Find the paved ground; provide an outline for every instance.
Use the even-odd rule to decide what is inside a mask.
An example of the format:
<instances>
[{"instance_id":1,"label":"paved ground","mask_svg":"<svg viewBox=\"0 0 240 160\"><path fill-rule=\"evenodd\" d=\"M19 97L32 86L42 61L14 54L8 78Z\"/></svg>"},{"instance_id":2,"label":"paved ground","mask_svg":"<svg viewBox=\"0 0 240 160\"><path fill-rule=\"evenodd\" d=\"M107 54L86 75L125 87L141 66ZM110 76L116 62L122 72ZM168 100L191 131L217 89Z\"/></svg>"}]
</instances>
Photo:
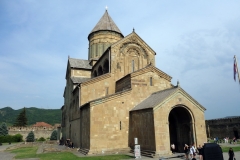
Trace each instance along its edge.
<instances>
[{"instance_id":1,"label":"paved ground","mask_svg":"<svg viewBox=\"0 0 240 160\"><path fill-rule=\"evenodd\" d=\"M15 155L9 152L5 151L8 147L11 147L17 144L5 145L7 144L0 146L0 159L3 160L13 160ZM181 157L179 156L183 154L174 154L174 155L170 157L168 156L155 158L143 157L139 158L139 160L164 160L168 159L173 160L184 160L185 158L186 157ZM70 149L64 146L60 146L56 144L50 146L53 148L59 150L66 150L70 151L74 154L79 157L84 157L86 156L78 152L76 148L74 149ZM235 152L235 157L236 159L240 159L240 152ZM43 145L40 145L38 151L36 152L41 153L42 153L43 149ZM224 160L228 160L228 153L223 153L224 159ZM238 145L226 144L220 144L222 145L232 147ZM24 159L27 160L39 160L35 158L36 159ZM128 154L132 156L134 155L132 154ZM198 159L199 159L198 155L197 158ZM134 156L133 159L135 159ZM239 144L238 146L240 146Z\"/></svg>"},{"instance_id":2,"label":"paved ground","mask_svg":"<svg viewBox=\"0 0 240 160\"><path fill-rule=\"evenodd\" d=\"M13 144L9 145L4 145L0 146L0 159L5 160L12 160L15 155L15 154L10 153L5 151L7 148L13 146Z\"/></svg>"},{"instance_id":3,"label":"paved ground","mask_svg":"<svg viewBox=\"0 0 240 160\"><path fill-rule=\"evenodd\" d=\"M176 154L176 157L173 157L169 158L171 157L167 157L163 158L165 157L153 158L146 157L142 157L138 160L142 159L140 160L151 160L149 159L154 160L168 160L166 159L175 160L185 160L185 157L178 157L179 154ZM219 145L231 147L240 146L240 144L236 145L230 144L221 144ZM238 152L233 152L235 153L235 157L237 160L240 159L240 151ZM228 160L229 156L228 158L228 153L226 152L223 153L224 160ZM197 155L196 159L199 160L199 156Z\"/></svg>"},{"instance_id":4,"label":"paved ground","mask_svg":"<svg viewBox=\"0 0 240 160\"><path fill-rule=\"evenodd\" d=\"M141 160L168 160L166 159L171 160L185 160L185 157L173 157L169 158L171 157L165 158L167 157L152 158L146 157L142 157L138 159ZM236 159L240 159L240 152L235 152L235 157ZM223 153L224 160L228 160L228 154L227 153ZM199 160L199 158L197 155L196 159Z\"/></svg>"}]
</instances>

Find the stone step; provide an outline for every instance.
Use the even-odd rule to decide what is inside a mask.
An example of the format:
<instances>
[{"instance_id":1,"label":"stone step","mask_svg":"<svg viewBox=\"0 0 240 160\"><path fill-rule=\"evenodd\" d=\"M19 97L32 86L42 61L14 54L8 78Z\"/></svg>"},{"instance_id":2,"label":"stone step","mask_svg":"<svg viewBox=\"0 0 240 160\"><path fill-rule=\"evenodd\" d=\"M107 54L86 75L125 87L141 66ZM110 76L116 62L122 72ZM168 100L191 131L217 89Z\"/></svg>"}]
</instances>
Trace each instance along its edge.
<instances>
[{"instance_id":1,"label":"stone step","mask_svg":"<svg viewBox=\"0 0 240 160\"><path fill-rule=\"evenodd\" d=\"M87 155L89 151L89 149L87 149L81 148L77 151L85 155Z\"/></svg>"},{"instance_id":2,"label":"stone step","mask_svg":"<svg viewBox=\"0 0 240 160\"><path fill-rule=\"evenodd\" d=\"M153 158L157 155L155 154L156 152L155 151L145 150L141 150L141 156L144 156ZM132 149L131 148L130 153L134 154L134 150Z\"/></svg>"}]
</instances>

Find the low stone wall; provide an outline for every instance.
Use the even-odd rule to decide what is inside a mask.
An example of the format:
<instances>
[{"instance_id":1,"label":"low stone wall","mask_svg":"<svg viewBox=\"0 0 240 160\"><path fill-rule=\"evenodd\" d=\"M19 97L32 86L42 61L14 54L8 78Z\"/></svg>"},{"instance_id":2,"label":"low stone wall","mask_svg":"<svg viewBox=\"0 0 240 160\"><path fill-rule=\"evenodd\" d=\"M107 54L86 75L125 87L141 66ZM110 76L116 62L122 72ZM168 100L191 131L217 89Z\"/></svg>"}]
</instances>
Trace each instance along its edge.
<instances>
[{"instance_id":1,"label":"low stone wall","mask_svg":"<svg viewBox=\"0 0 240 160\"><path fill-rule=\"evenodd\" d=\"M11 135L21 134L23 136L23 140L25 140L25 139L31 130L32 132L33 130L36 139L41 138L41 137L46 138L44 139L50 138L51 135L54 130L57 130L57 128L51 127L48 128L44 127L11 127L9 128L8 129L8 134Z\"/></svg>"},{"instance_id":2,"label":"low stone wall","mask_svg":"<svg viewBox=\"0 0 240 160\"><path fill-rule=\"evenodd\" d=\"M240 117L231 117L229 118L224 118L218 119L206 120L206 130L208 138L212 138L217 137L221 139L223 139L225 137L229 137L231 140L234 137L238 139L240 138Z\"/></svg>"}]
</instances>

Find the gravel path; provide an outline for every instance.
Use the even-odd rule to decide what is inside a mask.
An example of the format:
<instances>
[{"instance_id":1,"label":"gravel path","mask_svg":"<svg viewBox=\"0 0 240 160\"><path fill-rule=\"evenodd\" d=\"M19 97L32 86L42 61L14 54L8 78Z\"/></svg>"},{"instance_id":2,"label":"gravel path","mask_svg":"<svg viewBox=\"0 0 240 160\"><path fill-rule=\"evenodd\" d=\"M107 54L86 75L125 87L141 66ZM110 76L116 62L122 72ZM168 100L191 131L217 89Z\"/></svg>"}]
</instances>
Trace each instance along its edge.
<instances>
[{"instance_id":1,"label":"gravel path","mask_svg":"<svg viewBox=\"0 0 240 160\"><path fill-rule=\"evenodd\" d=\"M15 155L15 154L5 151L7 148L12 146L15 144L10 144L12 145L4 145L0 146L0 156L2 160L13 160Z\"/></svg>"}]
</instances>

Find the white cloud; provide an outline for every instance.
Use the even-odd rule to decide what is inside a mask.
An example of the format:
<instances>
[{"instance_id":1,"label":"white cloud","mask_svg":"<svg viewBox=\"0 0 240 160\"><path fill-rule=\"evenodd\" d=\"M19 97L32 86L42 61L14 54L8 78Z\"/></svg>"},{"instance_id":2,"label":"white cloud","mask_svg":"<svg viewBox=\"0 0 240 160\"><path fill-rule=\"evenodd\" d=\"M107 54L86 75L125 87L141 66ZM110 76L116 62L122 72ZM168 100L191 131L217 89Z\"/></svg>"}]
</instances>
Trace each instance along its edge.
<instances>
[{"instance_id":1,"label":"white cloud","mask_svg":"<svg viewBox=\"0 0 240 160\"><path fill-rule=\"evenodd\" d=\"M24 1L1 1L0 10L0 95L2 98L0 102L0 107L10 106L16 108L20 108L24 106L47 107L45 106L60 108L64 102L62 96L65 84L65 75L68 55L74 58L87 59L88 47L88 43L87 36L101 17L105 10L105 6L108 5L108 11L112 18L124 35L129 35L134 27L137 34L157 53L156 60L157 67L173 77L172 83L175 84L178 79L182 87L203 105L207 108L206 115L207 118L225 117L227 113L233 115L239 111L238 106L240 102L238 85L233 80L232 66L233 54L240 58L240 14L238 1L225 1L221 0L196 2L196 1L132 1L123 0L118 2L114 1L99 1L98 3L86 1L70 1L72 2L58 0L48 1L49 0L35 1L22 0ZM213 114L217 107L219 112ZM28 95L27 99L24 95ZM229 107L231 111L227 110Z\"/></svg>"}]
</instances>

